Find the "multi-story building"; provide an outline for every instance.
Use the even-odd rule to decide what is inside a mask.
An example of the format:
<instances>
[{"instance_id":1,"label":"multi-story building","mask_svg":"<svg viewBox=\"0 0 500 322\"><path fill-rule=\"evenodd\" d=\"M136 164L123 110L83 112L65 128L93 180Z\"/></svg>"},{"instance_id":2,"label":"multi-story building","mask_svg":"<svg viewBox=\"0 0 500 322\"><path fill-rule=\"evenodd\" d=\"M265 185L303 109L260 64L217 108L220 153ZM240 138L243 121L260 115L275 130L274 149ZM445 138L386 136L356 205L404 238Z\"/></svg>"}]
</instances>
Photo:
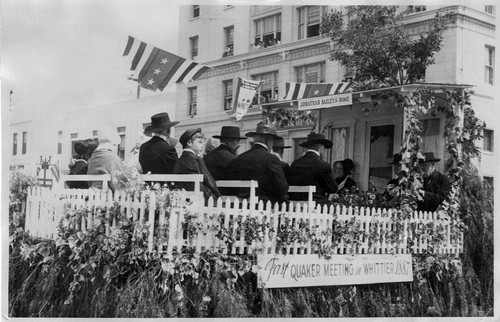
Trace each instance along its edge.
<instances>
[{"instance_id":1,"label":"multi-story building","mask_svg":"<svg viewBox=\"0 0 500 322\"><path fill-rule=\"evenodd\" d=\"M286 82L336 83L347 79L350 75L349 70L328 58L333 45L331 40L320 35L319 29L322 17L330 9L342 10L339 6L192 5L179 7L179 41L180 55L214 67L194 82L178 86L176 110L176 118L182 123L175 128L178 134L188 128L201 127L208 136L218 134L222 125L238 125L244 133L253 129L263 118L263 112L284 99ZM473 85L473 106L479 118L487 121L483 142L479 142L482 148L481 168L483 176L492 178L494 174L494 123L487 122L494 119L495 89L495 6L464 6L414 6L413 11L405 20L406 25L415 36L423 31L431 18L438 12L453 12L457 19L443 34L442 48L435 56L435 63L426 70L425 83L446 84L451 88L466 88L460 84ZM392 170L386 163L400 147L403 130L403 113L392 105L365 116L358 105L351 105L313 111L318 121L314 125L312 120L302 116L299 121L280 128L278 132L292 148L284 154L285 161L291 162L303 152L298 146L312 129L326 133L335 143L333 151L326 157L330 162L347 157L353 159L356 166L354 177L361 187L366 189L368 182L377 177L390 178ZM248 113L238 122L232 115L232 103L237 77L262 81L262 85ZM445 118L441 117L424 119L424 148L435 151L441 158L445 157L442 135ZM357 95L360 102L367 93ZM248 142L241 152L249 147Z\"/></svg>"}]
</instances>

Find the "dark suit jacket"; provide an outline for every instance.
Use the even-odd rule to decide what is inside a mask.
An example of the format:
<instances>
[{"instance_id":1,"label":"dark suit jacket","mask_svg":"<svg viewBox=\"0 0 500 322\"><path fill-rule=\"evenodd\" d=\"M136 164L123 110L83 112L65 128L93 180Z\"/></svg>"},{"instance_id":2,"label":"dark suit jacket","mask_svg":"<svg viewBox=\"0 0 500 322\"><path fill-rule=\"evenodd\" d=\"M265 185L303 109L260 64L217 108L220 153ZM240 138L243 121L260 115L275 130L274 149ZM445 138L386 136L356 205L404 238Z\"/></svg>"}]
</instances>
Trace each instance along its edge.
<instances>
[{"instance_id":1,"label":"dark suit jacket","mask_svg":"<svg viewBox=\"0 0 500 322\"><path fill-rule=\"evenodd\" d=\"M435 211L439 205L444 201L451 189L451 184L447 176L442 174L435 169L428 177L424 179L423 189L425 192L422 202L418 202L418 210L427 211Z\"/></svg>"},{"instance_id":2,"label":"dark suit jacket","mask_svg":"<svg viewBox=\"0 0 500 322\"><path fill-rule=\"evenodd\" d=\"M150 140L141 145L139 155L139 160L144 174L151 172L151 174L173 174L175 165L178 159L177 153L175 147L168 144L166 141L159 137L153 136Z\"/></svg>"},{"instance_id":3,"label":"dark suit jacket","mask_svg":"<svg viewBox=\"0 0 500 322\"><path fill-rule=\"evenodd\" d=\"M81 159L77 159L75 163L71 168L71 169L69 173L71 175L78 175L82 174L83 175L87 174L88 166L88 162L85 160ZM67 184L69 188L76 189L88 189L88 183L84 181L67 181L66 184Z\"/></svg>"},{"instance_id":4,"label":"dark suit jacket","mask_svg":"<svg viewBox=\"0 0 500 322\"><path fill-rule=\"evenodd\" d=\"M265 201L269 200L273 202L277 201L282 202L285 200L285 195L288 190L288 185L279 158L269 152L262 146L258 144L254 144L253 148L245 152L238 156L228 164L228 170L232 179L237 180L256 180L259 185L256 191L257 196L261 199Z\"/></svg>"},{"instance_id":5,"label":"dark suit jacket","mask_svg":"<svg viewBox=\"0 0 500 322\"><path fill-rule=\"evenodd\" d=\"M236 157L231 150L231 148L223 144L221 144L215 149L204 156L203 161L215 180L229 180L229 175L227 171L227 166L229 162L236 158Z\"/></svg>"},{"instance_id":6,"label":"dark suit jacket","mask_svg":"<svg viewBox=\"0 0 500 322\"><path fill-rule=\"evenodd\" d=\"M313 195L313 199L318 202L323 203L328 200L328 194L337 192L337 185L334 180L332 169L330 164L320 159L318 155L313 152L307 152L304 156L294 161L291 166L289 175L290 185L297 185L299 186L312 185L316 186L316 191ZM290 199L301 200L307 200L307 194L298 193L290 194Z\"/></svg>"},{"instance_id":7,"label":"dark suit jacket","mask_svg":"<svg viewBox=\"0 0 500 322\"><path fill-rule=\"evenodd\" d=\"M202 159L197 157L192 153L184 150L181 156L176 163L174 171L175 174L204 174L204 179L200 189L204 192L205 199L211 196L215 198L219 198L220 194L213 178L204 164ZM183 188L189 191L194 191L194 183L177 183L174 187L181 189Z\"/></svg>"}]
</instances>

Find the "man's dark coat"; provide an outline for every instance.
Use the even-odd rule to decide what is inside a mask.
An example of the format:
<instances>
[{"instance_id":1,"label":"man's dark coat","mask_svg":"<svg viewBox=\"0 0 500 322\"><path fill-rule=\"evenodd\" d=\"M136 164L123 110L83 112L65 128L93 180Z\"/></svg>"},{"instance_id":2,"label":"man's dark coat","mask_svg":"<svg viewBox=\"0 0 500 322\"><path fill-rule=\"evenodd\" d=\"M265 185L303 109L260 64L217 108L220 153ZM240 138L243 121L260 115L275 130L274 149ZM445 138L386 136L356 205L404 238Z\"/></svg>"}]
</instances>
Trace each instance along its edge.
<instances>
[{"instance_id":1,"label":"man's dark coat","mask_svg":"<svg viewBox=\"0 0 500 322\"><path fill-rule=\"evenodd\" d=\"M204 156L203 161L215 180L229 180L229 175L227 171L227 167L229 162L236 158L236 157L233 153L231 148L225 144L221 144L215 149Z\"/></svg>"},{"instance_id":2,"label":"man's dark coat","mask_svg":"<svg viewBox=\"0 0 500 322\"><path fill-rule=\"evenodd\" d=\"M273 202L283 202L288 189L288 185L279 158L271 153L264 147L259 144L254 144L253 148L238 156L228 164L228 170L232 178L236 180L257 180L258 186L256 193L259 198L265 201L269 200Z\"/></svg>"},{"instance_id":3,"label":"man's dark coat","mask_svg":"<svg viewBox=\"0 0 500 322\"><path fill-rule=\"evenodd\" d=\"M337 185L334 180L331 165L321 159L315 152L307 152L306 154L293 162L290 168L289 179L290 185L296 185L300 186L311 185L316 186L316 191L313 195L313 198L316 202L323 203L327 202L328 198L328 194L337 192ZM290 194L290 199L301 200L307 200L307 196L304 194L295 193L297 194Z\"/></svg>"},{"instance_id":4,"label":"man's dark coat","mask_svg":"<svg viewBox=\"0 0 500 322\"><path fill-rule=\"evenodd\" d=\"M201 185L201 189L204 193L205 199L211 196L214 198L218 198L220 194L213 178L208 170L204 164L201 158L196 157L194 153L187 151L183 151L181 156L176 163L174 171L175 174L203 174L204 178ZM183 188L190 191L194 190L194 183L177 183L175 187L181 189Z\"/></svg>"},{"instance_id":5,"label":"man's dark coat","mask_svg":"<svg viewBox=\"0 0 500 322\"><path fill-rule=\"evenodd\" d=\"M175 165L178 159L177 153L175 147L169 144L161 138L154 135L150 140L141 145L139 155L139 160L144 174L151 172L151 174L173 174Z\"/></svg>"},{"instance_id":6,"label":"man's dark coat","mask_svg":"<svg viewBox=\"0 0 500 322\"><path fill-rule=\"evenodd\" d=\"M447 176L442 174L435 169L428 177L424 178L424 182L423 189L425 191L423 201L418 202L418 210L427 211L435 211L439 205L444 201L451 189L451 184Z\"/></svg>"}]
</instances>

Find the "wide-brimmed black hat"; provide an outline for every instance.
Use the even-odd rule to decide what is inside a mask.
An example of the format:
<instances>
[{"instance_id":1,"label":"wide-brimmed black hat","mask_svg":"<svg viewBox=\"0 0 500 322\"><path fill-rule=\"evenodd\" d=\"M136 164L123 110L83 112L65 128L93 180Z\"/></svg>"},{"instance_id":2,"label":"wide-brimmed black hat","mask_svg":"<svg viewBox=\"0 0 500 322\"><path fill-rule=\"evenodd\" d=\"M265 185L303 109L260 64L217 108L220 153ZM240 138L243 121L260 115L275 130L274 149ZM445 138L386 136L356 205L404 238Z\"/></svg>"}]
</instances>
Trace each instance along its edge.
<instances>
[{"instance_id":1,"label":"wide-brimmed black hat","mask_svg":"<svg viewBox=\"0 0 500 322\"><path fill-rule=\"evenodd\" d=\"M180 123L177 121L171 121L169 117L168 113L164 112L163 113L159 113L152 116L151 117L151 125L147 126L144 131L146 134L154 132L162 132L167 129Z\"/></svg>"},{"instance_id":2,"label":"wide-brimmed black hat","mask_svg":"<svg viewBox=\"0 0 500 322\"><path fill-rule=\"evenodd\" d=\"M390 165L398 163L402 160L402 155L399 153L393 155L393 161L389 163L388 164Z\"/></svg>"},{"instance_id":3,"label":"wide-brimmed black hat","mask_svg":"<svg viewBox=\"0 0 500 322\"><path fill-rule=\"evenodd\" d=\"M299 144L299 146L304 147L308 147L315 144L319 144L323 145L326 149L330 149L333 145L333 141L326 139L324 135L315 133L316 132L311 132L307 137L307 141L303 142L304 143Z\"/></svg>"},{"instance_id":4,"label":"wide-brimmed black hat","mask_svg":"<svg viewBox=\"0 0 500 322\"><path fill-rule=\"evenodd\" d=\"M242 137L240 134L240 128L235 126L223 126L221 129L221 134L219 135L214 135L213 138L221 139L222 138L244 139L247 139L247 137Z\"/></svg>"},{"instance_id":5,"label":"wide-brimmed black hat","mask_svg":"<svg viewBox=\"0 0 500 322\"><path fill-rule=\"evenodd\" d=\"M425 159L419 159L419 163L435 162L439 162L441 160L440 158L436 158L433 152L425 152L424 154L423 152L424 158Z\"/></svg>"},{"instance_id":6,"label":"wide-brimmed black hat","mask_svg":"<svg viewBox=\"0 0 500 322\"><path fill-rule=\"evenodd\" d=\"M194 128L196 129L189 129L184 132L179 139L179 141L184 147L188 141L197 133L201 133L203 129L199 128Z\"/></svg>"},{"instance_id":7,"label":"wide-brimmed black hat","mask_svg":"<svg viewBox=\"0 0 500 322\"><path fill-rule=\"evenodd\" d=\"M248 137L252 137L256 135L263 135L270 136L276 139L280 137L278 136L275 128L274 127L262 124L258 124L255 132L251 132L253 131L246 133L247 138Z\"/></svg>"},{"instance_id":8,"label":"wide-brimmed black hat","mask_svg":"<svg viewBox=\"0 0 500 322\"><path fill-rule=\"evenodd\" d=\"M273 146L273 148L282 148L286 149L287 148L291 148L291 146L285 146L284 143L284 139L281 137L276 138L278 139L274 139Z\"/></svg>"},{"instance_id":9,"label":"wide-brimmed black hat","mask_svg":"<svg viewBox=\"0 0 500 322\"><path fill-rule=\"evenodd\" d=\"M347 158L341 161L344 171L346 174L350 174L354 167L354 164L352 159L349 159Z\"/></svg>"}]
</instances>

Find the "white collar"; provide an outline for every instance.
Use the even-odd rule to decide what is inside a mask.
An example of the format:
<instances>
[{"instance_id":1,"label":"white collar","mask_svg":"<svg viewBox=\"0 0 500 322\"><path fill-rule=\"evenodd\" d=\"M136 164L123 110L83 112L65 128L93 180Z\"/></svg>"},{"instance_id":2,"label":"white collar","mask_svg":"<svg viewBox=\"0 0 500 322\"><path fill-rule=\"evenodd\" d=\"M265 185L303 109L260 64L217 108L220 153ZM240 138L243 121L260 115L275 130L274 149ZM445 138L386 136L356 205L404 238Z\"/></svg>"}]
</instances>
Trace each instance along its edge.
<instances>
[{"instance_id":1,"label":"white collar","mask_svg":"<svg viewBox=\"0 0 500 322\"><path fill-rule=\"evenodd\" d=\"M263 144L265 143L258 142L255 142L254 145L259 145L263 146L267 151L268 149L267 145Z\"/></svg>"},{"instance_id":2,"label":"white collar","mask_svg":"<svg viewBox=\"0 0 500 322\"><path fill-rule=\"evenodd\" d=\"M312 152L318 155L319 158L320 156L320 155L319 151L314 150L310 149L309 148L306 152L306 153L311 152Z\"/></svg>"},{"instance_id":3,"label":"white collar","mask_svg":"<svg viewBox=\"0 0 500 322\"><path fill-rule=\"evenodd\" d=\"M282 160L282 159L279 153L278 153L274 151L270 152L274 155L276 155L281 162Z\"/></svg>"}]
</instances>

